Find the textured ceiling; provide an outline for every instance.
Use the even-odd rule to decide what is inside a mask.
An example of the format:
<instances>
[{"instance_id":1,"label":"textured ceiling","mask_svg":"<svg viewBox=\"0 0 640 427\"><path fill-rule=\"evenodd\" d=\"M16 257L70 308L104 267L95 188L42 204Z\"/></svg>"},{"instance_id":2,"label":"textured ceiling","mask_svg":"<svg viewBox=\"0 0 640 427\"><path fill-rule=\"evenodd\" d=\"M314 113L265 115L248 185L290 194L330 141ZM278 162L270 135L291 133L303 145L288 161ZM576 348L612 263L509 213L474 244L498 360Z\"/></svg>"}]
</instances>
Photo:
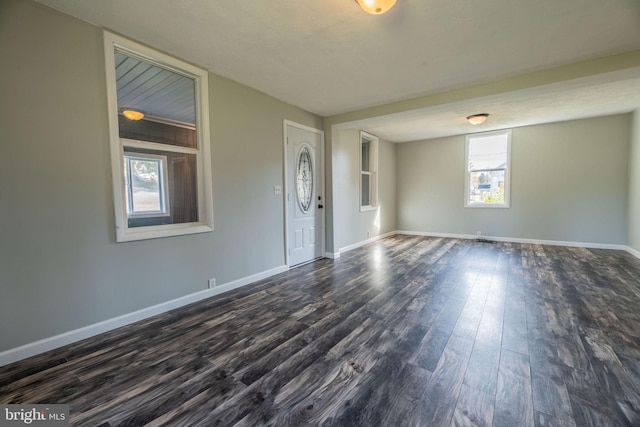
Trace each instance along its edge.
<instances>
[{"instance_id":1,"label":"textured ceiling","mask_svg":"<svg viewBox=\"0 0 640 427\"><path fill-rule=\"evenodd\" d=\"M298 0L192 0L187 2L170 0L38 0L42 3L170 53L292 104L325 117L378 105L490 81L587 59L640 48L640 0L483 0L399 0L394 8L385 15L375 16L363 12L353 0L302 1Z\"/></svg>"},{"instance_id":2,"label":"textured ceiling","mask_svg":"<svg viewBox=\"0 0 640 427\"><path fill-rule=\"evenodd\" d=\"M640 69L635 68L622 72L609 73L592 78L577 79L573 81L541 86L530 89L471 99L455 103L441 105L345 123L341 127L363 129L391 142L404 142L539 124L630 112L640 108ZM476 126L469 124L465 117L471 114L489 112L490 116L484 124Z\"/></svg>"}]
</instances>

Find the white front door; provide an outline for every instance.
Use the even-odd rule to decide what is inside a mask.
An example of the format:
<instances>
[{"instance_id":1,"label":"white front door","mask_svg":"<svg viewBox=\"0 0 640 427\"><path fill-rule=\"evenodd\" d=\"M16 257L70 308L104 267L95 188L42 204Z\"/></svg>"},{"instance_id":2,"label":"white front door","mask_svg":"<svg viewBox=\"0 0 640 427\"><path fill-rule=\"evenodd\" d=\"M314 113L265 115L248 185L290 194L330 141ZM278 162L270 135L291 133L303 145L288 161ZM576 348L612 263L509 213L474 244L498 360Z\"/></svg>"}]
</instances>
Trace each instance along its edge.
<instances>
[{"instance_id":1,"label":"white front door","mask_svg":"<svg viewBox=\"0 0 640 427\"><path fill-rule=\"evenodd\" d=\"M286 123L287 175L287 215L289 267L307 262L323 256L324 246L324 235L323 224L324 220L323 165L323 132L290 123Z\"/></svg>"}]
</instances>

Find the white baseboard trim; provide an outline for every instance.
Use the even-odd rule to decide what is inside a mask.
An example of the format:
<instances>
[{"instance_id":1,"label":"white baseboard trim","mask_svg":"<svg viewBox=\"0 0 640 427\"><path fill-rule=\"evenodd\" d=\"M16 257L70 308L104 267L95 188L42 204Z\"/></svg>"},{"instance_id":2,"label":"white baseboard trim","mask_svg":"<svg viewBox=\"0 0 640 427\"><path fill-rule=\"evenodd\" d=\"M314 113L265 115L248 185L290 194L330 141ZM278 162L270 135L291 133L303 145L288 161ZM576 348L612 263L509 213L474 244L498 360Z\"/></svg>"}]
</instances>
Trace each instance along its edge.
<instances>
[{"instance_id":1,"label":"white baseboard trim","mask_svg":"<svg viewBox=\"0 0 640 427\"><path fill-rule=\"evenodd\" d=\"M633 255L637 258L640 259L640 251L637 250L631 247L628 246L624 249L626 249L626 251Z\"/></svg>"},{"instance_id":2,"label":"white baseboard trim","mask_svg":"<svg viewBox=\"0 0 640 427\"><path fill-rule=\"evenodd\" d=\"M339 249L337 254L339 258L341 253L349 251L384 238L398 234L397 230L391 232L385 233L368 239Z\"/></svg>"},{"instance_id":3,"label":"white baseboard trim","mask_svg":"<svg viewBox=\"0 0 640 427\"><path fill-rule=\"evenodd\" d=\"M564 241L516 238L507 237L487 236L482 235L481 238L492 241L518 243L533 244L557 246L576 247L598 249L623 250L628 250L628 247L624 245L614 244ZM452 238L463 239L470 239L474 240L479 237L474 235L444 233L405 231L398 231L397 234Z\"/></svg>"},{"instance_id":4,"label":"white baseboard trim","mask_svg":"<svg viewBox=\"0 0 640 427\"><path fill-rule=\"evenodd\" d=\"M450 238L461 239L475 239L478 237L473 235L459 234L450 233L428 232L414 231L402 230L398 230L396 234L417 236L434 237Z\"/></svg>"},{"instance_id":5,"label":"white baseboard trim","mask_svg":"<svg viewBox=\"0 0 640 427\"><path fill-rule=\"evenodd\" d=\"M284 265L279 267L249 276L208 289L194 293L110 319L67 332L18 347L0 352L0 367L51 350L124 326L134 323L207 298L262 280L289 270L288 266Z\"/></svg>"},{"instance_id":6,"label":"white baseboard trim","mask_svg":"<svg viewBox=\"0 0 640 427\"><path fill-rule=\"evenodd\" d=\"M266 278L288 271L288 266L284 265L279 267L249 276L211 288L113 318L18 347L0 352L0 366L2 366L97 335L177 308L236 289ZM601 249L624 250L640 259L640 251L624 245L527 239L481 236L486 239L503 242L523 243ZM474 235L399 230L383 234L367 240L341 248L337 253L326 252L326 257L334 259L339 259L342 252L346 252L387 237L398 234L437 237L465 239L474 239L478 237Z\"/></svg>"}]
</instances>

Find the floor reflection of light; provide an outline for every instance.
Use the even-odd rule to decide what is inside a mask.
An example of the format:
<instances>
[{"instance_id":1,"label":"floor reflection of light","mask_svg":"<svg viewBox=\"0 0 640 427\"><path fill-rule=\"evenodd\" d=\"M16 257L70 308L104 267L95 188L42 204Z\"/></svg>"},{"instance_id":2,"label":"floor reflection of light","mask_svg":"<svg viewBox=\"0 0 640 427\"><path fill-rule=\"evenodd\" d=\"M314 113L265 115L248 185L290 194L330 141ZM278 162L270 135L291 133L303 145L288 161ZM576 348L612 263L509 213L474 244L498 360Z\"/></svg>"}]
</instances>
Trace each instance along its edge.
<instances>
[{"instance_id":1,"label":"floor reflection of light","mask_svg":"<svg viewBox=\"0 0 640 427\"><path fill-rule=\"evenodd\" d=\"M376 246L373 252L373 260L376 266L380 265L382 263L383 257L382 249L380 246Z\"/></svg>"},{"instance_id":2,"label":"floor reflection of light","mask_svg":"<svg viewBox=\"0 0 640 427\"><path fill-rule=\"evenodd\" d=\"M479 283L483 283L489 286L492 281L493 277L493 272L479 272L476 278L476 282Z\"/></svg>"},{"instance_id":3,"label":"floor reflection of light","mask_svg":"<svg viewBox=\"0 0 640 427\"><path fill-rule=\"evenodd\" d=\"M383 288L386 286L388 278L388 260L385 256L384 249L380 246L376 246L371 252L369 259L368 265L370 272L374 273L370 282L370 285L375 288Z\"/></svg>"},{"instance_id":4,"label":"floor reflection of light","mask_svg":"<svg viewBox=\"0 0 640 427\"><path fill-rule=\"evenodd\" d=\"M478 272L470 272L466 271L468 272L464 272L460 280L461 284L468 286L472 286L475 282L477 277Z\"/></svg>"}]
</instances>

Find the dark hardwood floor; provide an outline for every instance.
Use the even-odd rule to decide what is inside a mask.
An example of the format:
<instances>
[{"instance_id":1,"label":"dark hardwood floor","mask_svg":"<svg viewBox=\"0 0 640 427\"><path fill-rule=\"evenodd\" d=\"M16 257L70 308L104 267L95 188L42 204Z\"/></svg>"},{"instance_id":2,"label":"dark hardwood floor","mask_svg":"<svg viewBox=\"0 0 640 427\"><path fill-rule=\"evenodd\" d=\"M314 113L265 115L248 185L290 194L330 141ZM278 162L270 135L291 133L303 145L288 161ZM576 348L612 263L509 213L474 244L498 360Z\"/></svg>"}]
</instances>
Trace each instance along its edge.
<instances>
[{"instance_id":1,"label":"dark hardwood floor","mask_svg":"<svg viewBox=\"0 0 640 427\"><path fill-rule=\"evenodd\" d=\"M347 253L337 260L321 260L254 284L60 349L0 368L0 403L70 403L72 425L112 426L121 425L291 426L308 425L372 426L640 426L640 261L626 252L519 244L481 242L396 235Z\"/></svg>"}]
</instances>

